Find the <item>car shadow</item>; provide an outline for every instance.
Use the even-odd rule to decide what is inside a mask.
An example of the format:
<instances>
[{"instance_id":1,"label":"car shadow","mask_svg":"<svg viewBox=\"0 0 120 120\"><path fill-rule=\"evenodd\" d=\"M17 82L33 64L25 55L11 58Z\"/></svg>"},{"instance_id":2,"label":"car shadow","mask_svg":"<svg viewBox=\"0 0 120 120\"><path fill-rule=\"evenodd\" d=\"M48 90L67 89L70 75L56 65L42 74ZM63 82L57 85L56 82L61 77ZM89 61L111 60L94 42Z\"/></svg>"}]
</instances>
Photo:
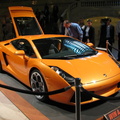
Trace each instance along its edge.
<instances>
[{"instance_id":1,"label":"car shadow","mask_svg":"<svg viewBox=\"0 0 120 120\"><path fill-rule=\"evenodd\" d=\"M59 108L70 112L75 113L76 109L76 105L68 105L60 103L50 100L46 101L48 102L43 102L46 104L58 107ZM80 105L81 112L82 111L84 111L98 106L105 103L105 101L97 101L95 102L82 105Z\"/></svg>"},{"instance_id":2,"label":"car shadow","mask_svg":"<svg viewBox=\"0 0 120 120\"><path fill-rule=\"evenodd\" d=\"M80 105L81 112L82 111L84 111L95 108L99 106L103 105L107 102L110 101L108 102L117 101L115 100L99 100L91 103ZM50 105L55 106L61 109L63 109L67 111L72 112L74 113L76 109L76 106L74 105L68 105L60 103L50 100L46 102L43 103ZM116 93L111 96L109 97L113 97L117 96L118 93Z\"/></svg>"}]
</instances>

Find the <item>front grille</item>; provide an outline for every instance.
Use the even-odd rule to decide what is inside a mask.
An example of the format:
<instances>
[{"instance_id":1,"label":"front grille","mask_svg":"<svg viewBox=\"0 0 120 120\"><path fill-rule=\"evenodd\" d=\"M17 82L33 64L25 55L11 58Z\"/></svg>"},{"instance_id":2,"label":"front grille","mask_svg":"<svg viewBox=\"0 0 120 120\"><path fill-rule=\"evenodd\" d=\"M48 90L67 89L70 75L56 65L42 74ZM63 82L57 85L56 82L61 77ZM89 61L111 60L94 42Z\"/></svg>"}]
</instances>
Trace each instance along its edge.
<instances>
[{"instance_id":1,"label":"front grille","mask_svg":"<svg viewBox=\"0 0 120 120\"><path fill-rule=\"evenodd\" d=\"M84 92L81 92L81 102L87 101L92 99L92 96L91 95ZM74 93L73 97L72 97L70 102L74 102L75 104L75 93ZM93 93L95 92L92 91L88 91Z\"/></svg>"}]
</instances>

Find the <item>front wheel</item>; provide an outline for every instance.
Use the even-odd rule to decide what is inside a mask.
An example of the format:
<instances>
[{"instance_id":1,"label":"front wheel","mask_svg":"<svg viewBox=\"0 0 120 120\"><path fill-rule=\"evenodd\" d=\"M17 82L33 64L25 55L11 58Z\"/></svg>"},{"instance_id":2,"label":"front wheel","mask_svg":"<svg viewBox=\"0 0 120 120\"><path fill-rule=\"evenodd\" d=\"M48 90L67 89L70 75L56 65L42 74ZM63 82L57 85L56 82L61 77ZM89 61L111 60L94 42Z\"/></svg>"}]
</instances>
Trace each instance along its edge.
<instances>
[{"instance_id":1,"label":"front wheel","mask_svg":"<svg viewBox=\"0 0 120 120\"><path fill-rule=\"evenodd\" d=\"M30 78L32 91L35 92L47 92L47 88L44 80L40 72L38 72L40 71L36 69L32 71ZM46 95L35 95L38 100L42 101L46 101L48 98L48 96Z\"/></svg>"}]
</instances>

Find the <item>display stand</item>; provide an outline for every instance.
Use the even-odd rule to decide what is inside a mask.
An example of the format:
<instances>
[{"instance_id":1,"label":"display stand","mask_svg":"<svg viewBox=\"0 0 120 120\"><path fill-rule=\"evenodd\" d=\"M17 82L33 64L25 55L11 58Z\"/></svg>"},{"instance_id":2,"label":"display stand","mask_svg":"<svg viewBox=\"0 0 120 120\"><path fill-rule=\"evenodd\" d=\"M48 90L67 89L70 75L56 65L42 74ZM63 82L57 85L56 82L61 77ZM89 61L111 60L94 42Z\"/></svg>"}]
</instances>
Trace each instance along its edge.
<instances>
[{"instance_id":1,"label":"display stand","mask_svg":"<svg viewBox=\"0 0 120 120\"><path fill-rule=\"evenodd\" d=\"M75 113L76 111L75 116L75 120L81 120L81 104L80 106L81 98L81 94L80 90L81 84L81 80L78 78L76 78L75 81L75 86L76 90L75 95L75 104L76 102L75 109Z\"/></svg>"}]
</instances>

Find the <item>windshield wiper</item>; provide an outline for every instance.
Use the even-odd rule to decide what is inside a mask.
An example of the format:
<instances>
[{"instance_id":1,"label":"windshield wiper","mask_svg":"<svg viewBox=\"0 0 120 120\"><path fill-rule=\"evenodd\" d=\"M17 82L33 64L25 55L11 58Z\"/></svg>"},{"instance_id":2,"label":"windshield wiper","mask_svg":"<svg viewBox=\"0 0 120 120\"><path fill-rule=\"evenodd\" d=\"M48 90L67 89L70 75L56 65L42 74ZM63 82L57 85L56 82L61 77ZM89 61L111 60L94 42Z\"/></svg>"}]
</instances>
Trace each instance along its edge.
<instances>
[{"instance_id":1,"label":"windshield wiper","mask_svg":"<svg viewBox=\"0 0 120 120\"><path fill-rule=\"evenodd\" d=\"M85 55L80 55L74 54L72 55L59 56L47 58L48 59L72 59L76 57L81 57ZM47 57L42 57L45 58Z\"/></svg>"},{"instance_id":2,"label":"windshield wiper","mask_svg":"<svg viewBox=\"0 0 120 120\"><path fill-rule=\"evenodd\" d=\"M87 51L85 52L81 55L87 56L91 55L95 55L99 52L95 51Z\"/></svg>"},{"instance_id":3,"label":"windshield wiper","mask_svg":"<svg viewBox=\"0 0 120 120\"><path fill-rule=\"evenodd\" d=\"M73 57L71 58L76 57L81 57L85 55L75 54L71 54L73 55L68 55L62 56L66 58L70 58Z\"/></svg>"}]
</instances>

